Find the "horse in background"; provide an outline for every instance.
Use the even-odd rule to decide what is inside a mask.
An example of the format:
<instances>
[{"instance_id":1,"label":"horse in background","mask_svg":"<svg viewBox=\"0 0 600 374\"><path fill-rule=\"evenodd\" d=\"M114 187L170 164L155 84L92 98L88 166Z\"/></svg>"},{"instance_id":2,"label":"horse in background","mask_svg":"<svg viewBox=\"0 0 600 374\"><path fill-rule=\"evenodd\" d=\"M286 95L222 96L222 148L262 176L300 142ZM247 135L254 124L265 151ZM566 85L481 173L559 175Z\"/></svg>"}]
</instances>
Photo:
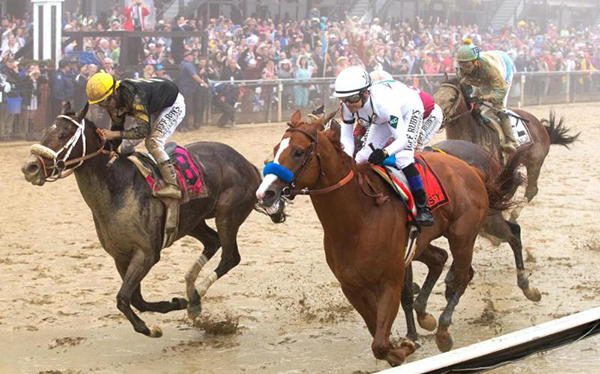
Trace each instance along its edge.
<instances>
[{"instance_id":1,"label":"horse in background","mask_svg":"<svg viewBox=\"0 0 600 374\"><path fill-rule=\"evenodd\" d=\"M202 254L185 275L187 299L176 297L170 301L148 302L142 296L140 283L160 258L163 242L166 208L162 201L152 196L152 192L145 179L131 161L125 157L119 158L109 167L112 156L105 148L107 141L92 122L85 119L88 105L79 113L71 113L69 104L47 129L41 142L32 146L32 155L22 168L26 181L42 187L47 181L54 181L73 171L82 196L92 212L97 234L102 246L113 258L123 282L117 296L117 307L128 319L135 331L150 337L161 337L163 331L157 326L149 326L132 310L131 305L141 312L150 311L164 313L187 308L192 318L201 312L201 299L212 284L241 262L236 236L239 228L249 215L257 202L255 192L262 180L257 168L232 148L222 143L200 142L191 144L185 147L200 160L203 167L205 186L209 191L206 197L192 200L181 206L177 240L188 235L200 241L204 247ZM195 282L201 269L221 246L222 252L221 259L215 271L205 278L196 291ZM280 221L284 212L281 210L272 214L273 221ZM215 217L216 231L209 227L205 221Z\"/></svg>"},{"instance_id":2,"label":"horse in background","mask_svg":"<svg viewBox=\"0 0 600 374\"><path fill-rule=\"evenodd\" d=\"M449 80L446 74L441 87L434 93L434 100L442 109L444 113L444 124L447 139L455 139L468 141L477 144L486 149L496 156L499 161L503 159L499 138L497 133L487 125L483 123L479 108L472 105L466 92L467 86L461 84L458 78ZM524 148L526 153L522 160L527 172L527 183L525 194L526 203L530 202L538 193L538 181L543 163L549 151L551 145L561 145L567 147L576 141L579 134L572 136L568 134L569 129L565 127L563 117L557 124L554 112L550 113L549 120L539 120L531 113L516 108L513 112L523 119L531 138L531 143L521 145L519 149ZM510 221L515 223L524 206L520 205L510 213Z\"/></svg>"},{"instance_id":3,"label":"horse in background","mask_svg":"<svg viewBox=\"0 0 600 374\"><path fill-rule=\"evenodd\" d=\"M341 285L343 293L364 320L373 338L372 349L375 358L386 360L392 365L399 365L415 350L416 328L409 332L409 338L402 341L398 348L390 344L391 327L396 317L401 299L407 321L414 326L412 295L404 291L413 287L404 287L406 270L405 255L408 237L408 211L391 187L373 173L369 165L358 165L342 150L339 125L324 131L323 125L336 115L302 119L299 110L293 116L281 141L274 149L274 160L269 169L279 170L278 174L268 172L256 193L261 206L269 207L283 195L308 194L324 230L324 246L327 263ZM444 154L427 153L422 155L441 179L451 199L449 203L434 211L435 225L423 229L417 240L417 252L414 256L428 265L429 273L418 299L417 317L420 325L431 331L436 328L436 321L425 309L428 297L443 268L447 255L444 250L432 245L431 241L441 236L447 237L453 257L453 262L446 280L446 294L447 304L440 318L436 336L437 347L444 352L452 348L453 342L449 330L455 308L473 275L471 265L474 242L488 214L489 205L500 210L506 205L519 184L516 180L486 183L476 170L457 158Z\"/></svg>"}]
</instances>

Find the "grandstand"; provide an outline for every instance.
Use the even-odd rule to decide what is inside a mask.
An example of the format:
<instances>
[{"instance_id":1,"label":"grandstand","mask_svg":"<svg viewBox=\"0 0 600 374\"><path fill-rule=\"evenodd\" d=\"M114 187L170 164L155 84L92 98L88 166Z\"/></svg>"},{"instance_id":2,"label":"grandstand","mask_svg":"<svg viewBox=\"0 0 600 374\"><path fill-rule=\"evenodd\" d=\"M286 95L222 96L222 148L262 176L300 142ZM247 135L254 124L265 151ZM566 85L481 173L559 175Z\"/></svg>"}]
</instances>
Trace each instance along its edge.
<instances>
[{"instance_id":1,"label":"grandstand","mask_svg":"<svg viewBox=\"0 0 600 374\"><path fill-rule=\"evenodd\" d=\"M197 18L213 18L221 15L232 18L246 18L253 15L259 18L283 19L287 17L294 20L309 18L313 16L325 16L332 19L344 19L346 10L350 16L357 16L367 23L376 17L385 20L397 20L412 19L416 16L426 19L439 17L443 21L448 21L455 24L468 24L491 25L496 30L522 21L528 22L533 21L544 26L550 24L557 26L579 24L593 25L600 22L600 2L595 0L425 0L272 0L143 0L147 3L152 3L156 8L156 18L172 18L179 14ZM80 13L94 15L100 17L115 4L115 0L81 0ZM21 15L32 8L30 1L16 1L0 0L0 14L16 14ZM71 12L76 11L79 0L64 0L64 10ZM117 0L121 7L130 0Z\"/></svg>"}]
</instances>

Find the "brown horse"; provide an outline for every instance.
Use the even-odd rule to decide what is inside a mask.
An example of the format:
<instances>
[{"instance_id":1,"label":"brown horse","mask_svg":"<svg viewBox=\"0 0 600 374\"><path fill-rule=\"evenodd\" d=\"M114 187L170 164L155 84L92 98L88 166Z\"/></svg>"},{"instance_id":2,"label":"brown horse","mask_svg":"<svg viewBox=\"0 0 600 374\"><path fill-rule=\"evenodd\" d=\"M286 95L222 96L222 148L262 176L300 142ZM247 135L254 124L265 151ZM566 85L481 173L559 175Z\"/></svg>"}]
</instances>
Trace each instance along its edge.
<instances>
[{"instance_id":1,"label":"brown horse","mask_svg":"<svg viewBox=\"0 0 600 374\"><path fill-rule=\"evenodd\" d=\"M434 95L435 102L441 107L444 113L444 125L447 139L461 139L477 144L487 149L497 156L498 160L502 159L499 137L497 133L488 126L483 124L477 107L473 108L465 91L468 87L461 84L457 77L449 81L446 76L441 86ZM561 145L567 147L576 140L579 134L572 136L568 135L568 129L564 126L562 118L556 125L554 113L550 113L549 120L539 120L530 113L519 109L512 110L520 117L524 119L532 140L529 144L520 146L527 151L523 158L523 163L527 170L527 184L525 192L526 202L530 202L538 193L538 187L537 183L543 163L549 151L551 145ZM515 223L523 207L523 204L511 212L510 221Z\"/></svg>"},{"instance_id":2,"label":"brown horse","mask_svg":"<svg viewBox=\"0 0 600 374\"><path fill-rule=\"evenodd\" d=\"M372 350L376 358L386 360L392 365L398 365L417 348L412 340L404 340L399 347L392 347L389 340L391 327L397 315L405 278L404 256L408 237L407 210L388 185L373 173L368 165L358 165L341 149L339 125L324 131L322 125L336 114L303 121L298 110L293 116L281 141L274 149L274 160L270 169L256 193L260 204L267 208L277 201L282 194L309 194L324 231L324 246L327 263L338 280L345 295L364 320L373 338ZM474 241L487 216L489 206L501 209L508 198L500 183L484 183L482 175L461 160L449 155L428 153L423 155L443 182L451 199L449 203L434 212L435 226L424 228L418 239L417 257L425 263L441 262L441 268L431 266L438 274L428 275L428 285L438 279L447 256L441 261L434 257L444 250L432 245L431 241L441 236L447 237L454 260L446 284L447 305L439 319L436 342L442 351L452 348L452 338L448 331L454 310L473 275L471 264ZM419 323L429 329L435 329L435 319L424 310L427 300L422 300L423 309L416 311ZM405 316L412 319L412 305L406 302L409 313ZM506 182L503 187L516 190L518 184L509 186Z\"/></svg>"},{"instance_id":3,"label":"brown horse","mask_svg":"<svg viewBox=\"0 0 600 374\"><path fill-rule=\"evenodd\" d=\"M45 132L41 143L32 146L32 156L22 168L26 180L39 186L62 177L67 170L74 172L81 194L92 212L98 237L103 248L112 256L123 283L117 295L117 308L125 315L136 331L150 337L161 337L163 331L157 326L149 326L132 310L131 305L141 312L150 311L164 313L187 308L191 317L201 312L201 299L212 284L241 262L237 241L237 234L240 226L252 211L256 202L255 191L261 181L260 173L251 163L229 146L219 143L200 142L189 145L187 149L202 161L208 196L192 200L181 206L177 240L188 235L200 241L205 246L202 254L185 275L188 300L177 297L170 301L146 302L141 294L141 282L155 264L159 261L162 248L166 209L162 201L152 196L152 192L145 179L132 162L125 157L120 158L108 168L109 152L105 150L106 140L92 122L84 119L88 108L87 104L80 113L69 113L70 105L65 106L64 111ZM196 291L195 282L201 269L215 254L222 245L221 259L215 271L205 278ZM210 228L204 220L215 218L216 231ZM272 213L273 221L281 221L282 211Z\"/></svg>"}]
</instances>

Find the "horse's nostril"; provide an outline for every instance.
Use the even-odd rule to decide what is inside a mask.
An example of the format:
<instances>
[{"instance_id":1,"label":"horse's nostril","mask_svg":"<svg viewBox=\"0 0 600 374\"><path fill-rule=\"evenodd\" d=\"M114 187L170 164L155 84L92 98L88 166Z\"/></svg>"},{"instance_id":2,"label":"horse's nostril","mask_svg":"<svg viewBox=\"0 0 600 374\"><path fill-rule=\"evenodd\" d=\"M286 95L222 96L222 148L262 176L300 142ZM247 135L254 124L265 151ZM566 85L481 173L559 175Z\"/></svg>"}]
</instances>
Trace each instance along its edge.
<instances>
[{"instance_id":1,"label":"horse's nostril","mask_svg":"<svg viewBox=\"0 0 600 374\"><path fill-rule=\"evenodd\" d=\"M267 190L264 195L263 200L268 201L269 201L275 197L275 191L271 190Z\"/></svg>"},{"instance_id":2,"label":"horse's nostril","mask_svg":"<svg viewBox=\"0 0 600 374\"><path fill-rule=\"evenodd\" d=\"M27 174L37 174L39 170L39 166L35 164L31 164L27 166L26 170Z\"/></svg>"}]
</instances>

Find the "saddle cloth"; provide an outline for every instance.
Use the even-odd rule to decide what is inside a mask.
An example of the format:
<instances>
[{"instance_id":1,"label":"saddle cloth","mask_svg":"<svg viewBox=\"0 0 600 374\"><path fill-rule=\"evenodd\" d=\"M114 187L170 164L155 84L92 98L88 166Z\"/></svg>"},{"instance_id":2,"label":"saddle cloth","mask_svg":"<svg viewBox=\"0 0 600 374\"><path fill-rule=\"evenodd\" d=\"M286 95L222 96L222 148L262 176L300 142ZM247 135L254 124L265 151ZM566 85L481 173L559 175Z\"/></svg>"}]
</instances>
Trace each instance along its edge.
<instances>
[{"instance_id":1,"label":"saddle cloth","mask_svg":"<svg viewBox=\"0 0 600 374\"><path fill-rule=\"evenodd\" d=\"M165 150L169 156L177 175L178 184L182 192L182 200L160 198L166 208L162 248L166 248L173 244L178 235L180 205L195 199L208 196L208 191L205 184L202 169L202 165L195 155L191 154L188 150L173 143L169 143L165 146ZM163 182L160 182L162 178L155 161L151 155L143 152L136 152L128 156L128 159L133 162L144 177L149 186L153 192L157 191Z\"/></svg>"},{"instance_id":2,"label":"saddle cloth","mask_svg":"<svg viewBox=\"0 0 600 374\"><path fill-rule=\"evenodd\" d=\"M182 198L180 202L182 204L194 199L206 197L208 194L204 181L202 164L195 155L191 154L188 150L174 143L169 143L165 146L165 150L169 156L177 175L178 184L182 192ZM155 192L160 189L162 177L155 161L150 154L141 152L135 152L128 157L137 167L146 180L152 191Z\"/></svg>"},{"instance_id":3,"label":"saddle cloth","mask_svg":"<svg viewBox=\"0 0 600 374\"><path fill-rule=\"evenodd\" d=\"M415 155L415 165L423 180L424 187L427 194L429 206L432 212L451 201L441 181L435 172L421 155ZM389 170L393 181L398 188L397 190L401 192L401 198L408 202L410 208L414 210L414 200L410 191L407 180L403 172L395 167L391 167L387 169ZM392 183L381 166L377 166L373 165L373 170L379 175L388 183ZM388 165L392 163L395 165L395 160L391 159L395 156L390 156L384 164Z\"/></svg>"},{"instance_id":4,"label":"saddle cloth","mask_svg":"<svg viewBox=\"0 0 600 374\"><path fill-rule=\"evenodd\" d=\"M511 115L509 118L511 123L513 135L516 141L516 147L518 148L524 145L530 144L532 140L531 136L525 122ZM500 139L501 143L504 143L504 134L500 125L493 114L491 110L487 110L485 114L486 119L488 119L498 134L502 134ZM507 112L516 116L520 116L511 110L507 110Z\"/></svg>"}]
</instances>

